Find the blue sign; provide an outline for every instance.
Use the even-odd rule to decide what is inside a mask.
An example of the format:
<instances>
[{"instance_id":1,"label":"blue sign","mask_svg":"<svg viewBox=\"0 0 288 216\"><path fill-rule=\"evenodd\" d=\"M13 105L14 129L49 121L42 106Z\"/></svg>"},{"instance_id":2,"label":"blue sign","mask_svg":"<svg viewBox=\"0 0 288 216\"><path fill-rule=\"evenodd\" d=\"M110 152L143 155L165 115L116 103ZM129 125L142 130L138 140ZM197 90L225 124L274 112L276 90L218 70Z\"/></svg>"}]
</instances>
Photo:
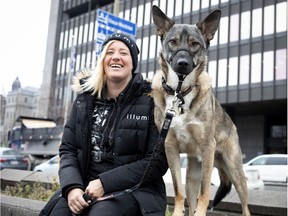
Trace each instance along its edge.
<instances>
[{"instance_id":1,"label":"blue sign","mask_svg":"<svg viewBox=\"0 0 288 216\"><path fill-rule=\"evenodd\" d=\"M118 17L114 15L103 10L98 9L97 14L97 31L96 52L97 56L100 52L101 46L105 38L109 35L115 32L122 32L130 35L135 38L136 38L137 28L136 24L134 23Z\"/></svg>"}]
</instances>

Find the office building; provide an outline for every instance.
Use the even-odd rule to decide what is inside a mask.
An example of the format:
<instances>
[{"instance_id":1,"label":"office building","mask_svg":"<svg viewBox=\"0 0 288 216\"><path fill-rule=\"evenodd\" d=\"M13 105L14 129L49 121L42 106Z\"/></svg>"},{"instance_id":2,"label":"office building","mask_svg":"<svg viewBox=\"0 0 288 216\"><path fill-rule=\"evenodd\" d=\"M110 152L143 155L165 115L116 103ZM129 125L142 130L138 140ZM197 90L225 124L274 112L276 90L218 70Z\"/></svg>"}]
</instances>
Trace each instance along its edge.
<instances>
[{"instance_id":1,"label":"office building","mask_svg":"<svg viewBox=\"0 0 288 216\"><path fill-rule=\"evenodd\" d=\"M69 86L71 75L84 68L94 66L96 62L97 16L97 10L101 9L137 24L137 43L141 51L137 72L141 72L145 78L152 79L155 72L159 67L158 62L158 57L161 46L159 38L155 35L156 31L152 21L151 10L152 5L157 5L171 18L177 23L187 23L194 24L203 19L212 11L218 8L222 10L222 15L219 29L211 43L208 55L209 63L207 69L212 78L214 93L235 123L238 129L244 160L248 160L258 154L265 153L287 153L287 147L287 11L287 1L283 0L178 0L156 0L152 1L136 0L107 1L101 0L52 0L47 49L40 103L50 105L42 107L42 116L64 121L71 107L71 103L75 96Z\"/></svg>"}]
</instances>

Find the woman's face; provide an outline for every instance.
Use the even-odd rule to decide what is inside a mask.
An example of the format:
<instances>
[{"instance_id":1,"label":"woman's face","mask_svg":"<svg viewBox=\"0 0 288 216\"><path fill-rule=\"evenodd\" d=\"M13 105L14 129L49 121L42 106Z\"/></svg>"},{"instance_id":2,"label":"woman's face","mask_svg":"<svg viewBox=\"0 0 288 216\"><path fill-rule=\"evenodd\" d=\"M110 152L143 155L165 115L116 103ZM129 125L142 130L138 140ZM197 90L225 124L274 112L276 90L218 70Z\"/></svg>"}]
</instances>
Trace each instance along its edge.
<instances>
[{"instance_id":1,"label":"woman's face","mask_svg":"<svg viewBox=\"0 0 288 216\"><path fill-rule=\"evenodd\" d=\"M126 44L120 41L116 41L111 44L107 50L106 57L105 55L104 62L104 69L107 79L108 80L113 81L117 81L130 80L132 76L132 72L133 66L132 59L129 48L126 45Z\"/></svg>"}]
</instances>

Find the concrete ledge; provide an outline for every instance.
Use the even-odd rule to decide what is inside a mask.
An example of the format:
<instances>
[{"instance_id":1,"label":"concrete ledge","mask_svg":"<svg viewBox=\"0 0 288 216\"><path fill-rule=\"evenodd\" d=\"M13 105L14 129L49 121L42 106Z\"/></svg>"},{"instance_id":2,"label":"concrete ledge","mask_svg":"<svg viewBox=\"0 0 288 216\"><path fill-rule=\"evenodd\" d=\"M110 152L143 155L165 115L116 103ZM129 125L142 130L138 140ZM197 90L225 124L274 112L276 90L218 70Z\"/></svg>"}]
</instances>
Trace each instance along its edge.
<instances>
[{"instance_id":1,"label":"concrete ledge","mask_svg":"<svg viewBox=\"0 0 288 216\"><path fill-rule=\"evenodd\" d=\"M21 198L17 197L13 197L4 195L1 194L1 216L38 216L42 208L45 206L46 202Z\"/></svg>"},{"instance_id":2,"label":"concrete ledge","mask_svg":"<svg viewBox=\"0 0 288 216\"><path fill-rule=\"evenodd\" d=\"M287 216L287 190L281 191L256 190L255 190L248 190L248 197L249 209L252 215L273 216ZM216 206L212 212L210 211L207 212L207 215L223 215L235 215L242 215L242 210L240 200L236 191L233 187L230 193ZM172 184L166 184L166 189L168 205L173 207L174 203L174 192ZM211 208L214 197L218 187L211 186L211 190L209 207ZM188 207L187 202L185 202L187 208Z\"/></svg>"},{"instance_id":3,"label":"concrete ledge","mask_svg":"<svg viewBox=\"0 0 288 216\"><path fill-rule=\"evenodd\" d=\"M249 208L253 216L287 216L287 189L283 191L250 190L249 191ZM46 203L46 202L15 197L7 196L1 194L1 216L30 216L39 215L39 213ZM40 182L44 184L49 188L53 183L58 182L58 177L47 175L44 173L35 173L31 171L13 170L7 169L0 171L1 181L1 189L5 189L6 185L27 184L31 184L35 182ZM231 191L213 211L208 210L207 215L210 216L218 216L222 215L237 216L241 215L241 206L239 198L234 188ZM172 184L166 184L167 199L169 208L172 211L174 204L174 192ZM210 205L211 206L217 187L211 186Z\"/></svg>"}]
</instances>

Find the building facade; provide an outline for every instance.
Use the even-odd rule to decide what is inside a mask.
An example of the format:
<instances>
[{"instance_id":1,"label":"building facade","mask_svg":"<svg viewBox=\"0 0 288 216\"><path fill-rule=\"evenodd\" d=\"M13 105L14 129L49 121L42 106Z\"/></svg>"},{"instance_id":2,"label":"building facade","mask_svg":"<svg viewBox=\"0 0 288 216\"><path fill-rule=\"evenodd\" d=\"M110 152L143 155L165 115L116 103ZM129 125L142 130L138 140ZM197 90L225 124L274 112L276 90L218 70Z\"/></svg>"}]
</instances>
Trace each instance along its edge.
<instances>
[{"instance_id":1,"label":"building facade","mask_svg":"<svg viewBox=\"0 0 288 216\"><path fill-rule=\"evenodd\" d=\"M215 95L235 123L238 129L244 160L248 160L258 154L265 153L287 153L287 20L287 1L281 0L176 0L153 0L149 1L139 0L122 0L118 1L108 0L52 0L46 56L40 102L40 107L43 107L41 116L64 121L69 112L75 94L71 92L69 80L74 73L85 68L91 68L96 64L97 9L101 9L137 24L137 44L140 50L139 61L137 72L142 73L145 78L151 79L159 67L158 62L158 56L161 46L159 38L157 37L151 14L152 5L156 5L177 23L184 23L195 24L204 19L213 9L221 9L222 15L219 28L210 45L208 55L209 63L207 68L212 80Z\"/></svg>"},{"instance_id":2,"label":"building facade","mask_svg":"<svg viewBox=\"0 0 288 216\"><path fill-rule=\"evenodd\" d=\"M7 96L2 98L3 102L1 100L1 106L3 110L1 110L1 118L0 122L1 127L0 129L1 139L0 139L2 146L7 144L7 138L8 131L12 129L15 125L16 121L19 116L36 117L38 116L38 104L39 92L40 92L38 88L30 87L21 87L21 83L17 76L12 85L12 90L8 92Z\"/></svg>"}]
</instances>

